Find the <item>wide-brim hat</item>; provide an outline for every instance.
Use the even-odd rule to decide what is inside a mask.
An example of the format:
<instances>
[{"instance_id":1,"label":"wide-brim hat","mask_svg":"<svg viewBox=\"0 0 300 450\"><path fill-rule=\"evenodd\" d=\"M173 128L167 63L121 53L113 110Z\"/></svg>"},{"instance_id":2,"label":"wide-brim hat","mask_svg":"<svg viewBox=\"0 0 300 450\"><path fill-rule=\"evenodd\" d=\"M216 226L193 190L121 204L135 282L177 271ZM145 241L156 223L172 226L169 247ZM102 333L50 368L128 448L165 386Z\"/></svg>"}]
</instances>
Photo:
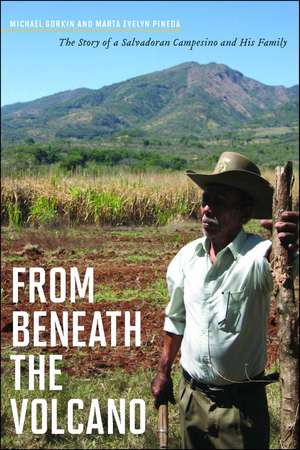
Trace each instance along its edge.
<instances>
[{"instance_id":1,"label":"wide-brim hat","mask_svg":"<svg viewBox=\"0 0 300 450\"><path fill-rule=\"evenodd\" d=\"M208 186L214 184L220 184L241 190L249 195L254 201L252 217L257 219L272 218L272 205L273 187L268 181L261 176L259 168L245 156L235 152L225 152L221 154L213 173L209 175L197 173L191 170L187 170L186 174L190 178L201 188L204 189Z\"/></svg>"}]
</instances>

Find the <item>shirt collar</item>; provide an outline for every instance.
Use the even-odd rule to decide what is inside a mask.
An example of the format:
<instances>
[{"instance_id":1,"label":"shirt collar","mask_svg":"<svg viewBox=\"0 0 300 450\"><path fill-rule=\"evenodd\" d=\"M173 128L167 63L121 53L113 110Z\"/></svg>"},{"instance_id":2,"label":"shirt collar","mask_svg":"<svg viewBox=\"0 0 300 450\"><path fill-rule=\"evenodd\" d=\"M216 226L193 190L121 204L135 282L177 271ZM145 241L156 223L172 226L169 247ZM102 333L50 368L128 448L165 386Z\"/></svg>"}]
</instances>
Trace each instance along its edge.
<instances>
[{"instance_id":1,"label":"shirt collar","mask_svg":"<svg viewBox=\"0 0 300 450\"><path fill-rule=\"evenodd\" d=\"M247 235L243 229L241 229L241 230L232 242L228 244L227 248L229 248L235 260L242 252L242 249L244 244L247 237Z\"/></svg>"},{"instance_id":2,"label":"shirt collar","mask_svg":"<svg viewBox=\"0 0 300 450\"><path fill-rule=\"evenodd\" d=\"M237 235L234 240L227 245L220 253L226 252L224 251L230 250L234 259L237 259L240 253L241 255L242 251L242 248L247 236L244 230L242 228L241 230ZM210 241L208 237L204 236L199 243L196 248L196 251L199 256L203 256L206 252L208 255L210 246Z\"/></svg>"}]
</instances>

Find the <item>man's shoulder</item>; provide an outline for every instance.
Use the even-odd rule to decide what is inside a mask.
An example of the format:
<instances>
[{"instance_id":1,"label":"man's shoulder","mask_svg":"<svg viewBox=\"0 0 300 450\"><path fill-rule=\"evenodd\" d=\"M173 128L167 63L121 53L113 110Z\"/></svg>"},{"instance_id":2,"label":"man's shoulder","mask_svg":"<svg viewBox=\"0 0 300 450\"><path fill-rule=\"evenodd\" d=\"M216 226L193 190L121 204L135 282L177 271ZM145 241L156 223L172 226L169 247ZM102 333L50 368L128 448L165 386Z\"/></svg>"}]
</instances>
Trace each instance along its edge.
<instances>
[{"instance_id":1,"label":"man's shoulder","mask_svg":"<svg viewBox=\"0 0 300 450\"><path fill-rule=\"evenodd\" d=\"M244 255L246 253L253 252L254 255L260 256L264 256L266 253L270 248L272 244L273 243L269 240L264 238L258 235L249 233L246 233L246 238L245 243L243 247L243 251Z\"/></svg>"},{"instance_id":2,"label":"man's shoulder","mask_svg":"<svg viewBox=\"0 0 300 450\"><path fill-rule=\"evenodd\" d=\"M203 250L203 246L205 238L203 237L204 238L199 238L188 243L181 248L174 257L170 263L168 267L168 274L175 270L182 270L182 269L187 263L193 259L196 254L198 254L198 249L202 248Z\"/></svg>"},{"instance_id":3,"label":"man's shoulder","mask_svg":"<svg viewBox=\"0 0 300 450\"><path fill-rule=\"evenodd\" d=\"M251 246L262 245L264 244L262 243L271 243L271 241L262 237L262 236L255 234L246 232L246 243Z\"/></svg>"},{"instance_id":4,"label":"man's shoulder","mask_svg":"<svg viewBox=\"0 0 300 450\"><path fill-rule=\"evenodd\" d=\"M190 242L183 246L178 252L176 256L177 257L185 260L190 258L195 255L200 248L202 249L204 245L205 239L205 237L201 237Z\"/></svg>"}]
</instances>

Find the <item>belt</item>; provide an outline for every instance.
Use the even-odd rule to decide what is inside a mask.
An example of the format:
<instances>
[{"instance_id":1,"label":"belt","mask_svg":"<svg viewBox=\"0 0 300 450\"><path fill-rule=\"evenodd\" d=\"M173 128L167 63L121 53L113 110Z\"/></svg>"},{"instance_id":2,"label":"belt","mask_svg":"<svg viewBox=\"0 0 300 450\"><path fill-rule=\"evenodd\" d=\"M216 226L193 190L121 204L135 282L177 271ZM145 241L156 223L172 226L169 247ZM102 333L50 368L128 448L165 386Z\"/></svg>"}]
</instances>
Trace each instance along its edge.
<instances>
[{"instance_id":1,"label":"belt","mask_svg":"<svg viewBox=\"0 0 300 450\"><path fill-rule=\"evenodd\" d=\"M239 383L233 383L226 385L220 385L220 386L203 383L200 382L191 377L183 368L183 376L186 381L190 385L192 389L198 389L204 392L215 392L213 393L221 392L225 393L234 390L242 390L255 386L264 386L279 380L279 375L277 372L269 375L264 375L264 371L260 374L253 378L253 381L247 381ZM258 382L254 380L260 380Z\"/></svg>"}]
</instances>

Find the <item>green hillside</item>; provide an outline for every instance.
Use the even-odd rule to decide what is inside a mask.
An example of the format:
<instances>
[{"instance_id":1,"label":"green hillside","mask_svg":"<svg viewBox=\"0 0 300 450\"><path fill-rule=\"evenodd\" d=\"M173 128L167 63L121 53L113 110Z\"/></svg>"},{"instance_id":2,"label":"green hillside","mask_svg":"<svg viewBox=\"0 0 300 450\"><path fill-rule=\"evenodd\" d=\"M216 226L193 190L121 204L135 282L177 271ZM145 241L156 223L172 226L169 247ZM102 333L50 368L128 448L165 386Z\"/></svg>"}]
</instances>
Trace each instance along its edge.
<instances>
[{"instance_id":1,"label":"green hillside","mask_svg":"<svg viewBox=\"0 0 300 450\"><path fill-rule=\"evenodd\" d=\"M223 64L210 63L205 65L189 62L168 69L137 77L95 90L83 88L59 93L29 102L10 105L2 107L2 131L3 143L19 143L30 138L36 141L43 141L69 139L87 141L103 139L120 134L136 132L145 137L159 135L165 137L179 137L184 135L211 136L221 134L226 130L234 130L242 126L295 126L298 122L298 86L287 88L280 86L268 86L247 77Z\"/></svg>"}]
</instances>

